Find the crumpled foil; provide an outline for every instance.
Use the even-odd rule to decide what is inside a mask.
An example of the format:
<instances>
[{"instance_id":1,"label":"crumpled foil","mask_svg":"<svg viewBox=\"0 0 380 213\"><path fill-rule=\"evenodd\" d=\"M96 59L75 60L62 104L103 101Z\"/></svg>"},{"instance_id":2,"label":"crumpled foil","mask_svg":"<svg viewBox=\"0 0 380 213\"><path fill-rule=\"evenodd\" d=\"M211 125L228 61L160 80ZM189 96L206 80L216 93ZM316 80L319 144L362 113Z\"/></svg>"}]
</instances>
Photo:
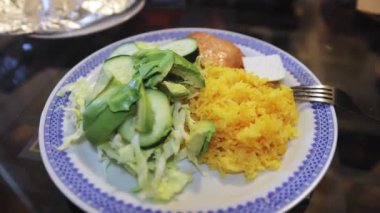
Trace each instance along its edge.
<instances>
[{"instance_id":1,"label":"crumpled foil","mask_svg":"<svg viewBox=\"0 0 380 213\"><path fill-rule=\"evenodd\" d=\"M0 34L18 34L41 33L55 33L63 31L69 31L79 29L112 15L120 13L126 10L133 4L134 0L0 0Z\"/></svg>"}]
</instances>

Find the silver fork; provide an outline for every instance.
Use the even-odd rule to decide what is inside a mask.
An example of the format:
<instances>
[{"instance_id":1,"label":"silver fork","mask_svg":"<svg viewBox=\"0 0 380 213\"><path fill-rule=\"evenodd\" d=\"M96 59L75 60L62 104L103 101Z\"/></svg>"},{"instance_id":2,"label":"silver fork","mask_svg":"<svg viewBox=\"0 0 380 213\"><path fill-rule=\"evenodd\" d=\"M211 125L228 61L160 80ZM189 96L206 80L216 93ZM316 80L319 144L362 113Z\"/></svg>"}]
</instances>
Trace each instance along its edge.
<instances>
[{"instance_id":1,"label":"silver fork","mask_svg":"<svg viewBox=\"0 0 380 213\"><path fill-rule=\"evenodd\" d=\"M309 85L305 86L298 86L292 87L294 96L297 101L302 101L319 102L326 103L334 105L335 103L335 88L327 85Z\"/></svg>"},{"instance_id":2,"label":"silver fork","mask_svg":"<svg viewBox=\"0 0 380 213\"><path fill-rule=\"evenodd\" d=\"M337 88L331 86L325 85L308 85L306 86L297 86L291 87L296 101L317 102L330 104L350 112L358 113L366 117L376 121L380 122L380 119L374 117L363 112L352 100L347 93Z\"/></svg>"}]
</instances>

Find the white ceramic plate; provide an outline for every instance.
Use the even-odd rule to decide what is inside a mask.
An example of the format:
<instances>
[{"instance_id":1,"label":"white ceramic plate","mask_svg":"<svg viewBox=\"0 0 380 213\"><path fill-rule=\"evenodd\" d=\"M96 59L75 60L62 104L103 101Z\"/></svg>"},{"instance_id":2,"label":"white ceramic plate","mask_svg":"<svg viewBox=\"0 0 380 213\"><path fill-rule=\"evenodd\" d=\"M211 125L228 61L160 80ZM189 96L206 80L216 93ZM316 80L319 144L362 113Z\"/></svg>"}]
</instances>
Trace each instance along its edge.
<instances>
[{"instance_id":1,"label":"white ceramic plate","mask_svg":"<svg viewBox=\"0 0 380 213\"><path fill-rule=\"evenodd\" d=\"M239 46L246 55L260 55L279 54L287 71L283 84L294 85L302 84L307 85L320 83L316 77L299 61L285 52L263 41L244 35L226 31L201 28L179 28L146 33L125 39L110 45L96 52L85 59L68 72L58 84L51 94L42 113L39 131L39 141L44 164L53 181L64 194L73 202L86 211L121 212L228 212L269 212L286 211L303 199L318 183L326 172L335 150L337 134L337 125L335 112L332 106L314 103L303 103L298 105L300 115L298 127L300 135L289 143L287 151L283 158L282 166L276 171L268 171L261 173L253 182L245 182L243 175L231 175L221 178L217 172L211 170L206 177L195 173L193 181L177 198L166 204L158 204L138 199L134 194L127 192L135 184L134 180L128 173L116 166L111 166L105 174L102 164L97 157L96 151L86 142L72 146L66 151L61 152L56 149L62 142L63 136L72 130L69 123L64 118L65 114L61 107L68 104L68 96L60 97L56 96L58 90L65 85L99 70L102 63L114 48L124 43L139 40L160 42L184 37L188 34L196 31L207 32L233 42ZM190 169L185 162L182 166ZM203 169L208 170L205 165Z\"/></svg>"},{"instance_id":2,"label":"white ceramic plate","mask_svg":"<svg viewBox=\"0 0 380 213\"><path fill-rule=\"evenodd\" d=\"M90 25L77 30L55 33L50 33L46 34L40 33L32 34L28 35L31 37L45 39L61 39L82 36L98 32L112 27L122 23L130 19L138 13L143 8L145 4L145 0L133 0L130 7L123 12L119 14L113 15Z\"/></svg>"}]
</instances>

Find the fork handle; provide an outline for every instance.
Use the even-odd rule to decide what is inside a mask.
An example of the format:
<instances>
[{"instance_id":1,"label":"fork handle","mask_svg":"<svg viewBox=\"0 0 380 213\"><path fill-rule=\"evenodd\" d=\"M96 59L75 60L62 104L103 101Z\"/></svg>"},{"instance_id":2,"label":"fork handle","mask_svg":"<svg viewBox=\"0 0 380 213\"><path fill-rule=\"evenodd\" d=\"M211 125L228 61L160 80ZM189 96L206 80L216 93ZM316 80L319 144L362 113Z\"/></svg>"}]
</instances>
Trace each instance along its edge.
<instances>
[{"instance_id":1,"label":"fork handle","mask_svg":"<svg viewBox=\"0 0 380 213\"><path fill-rule=\"evenodd\" d=\"M365 117L368 119L378 122L380 122L380 119L371 115L366 113L358 107L346 93L338 89L335 89L335 93L337 93L335 97L336 98L335 105L336 106L344 110L351 112L356 113Z\"/></svg>"}]
</instances>

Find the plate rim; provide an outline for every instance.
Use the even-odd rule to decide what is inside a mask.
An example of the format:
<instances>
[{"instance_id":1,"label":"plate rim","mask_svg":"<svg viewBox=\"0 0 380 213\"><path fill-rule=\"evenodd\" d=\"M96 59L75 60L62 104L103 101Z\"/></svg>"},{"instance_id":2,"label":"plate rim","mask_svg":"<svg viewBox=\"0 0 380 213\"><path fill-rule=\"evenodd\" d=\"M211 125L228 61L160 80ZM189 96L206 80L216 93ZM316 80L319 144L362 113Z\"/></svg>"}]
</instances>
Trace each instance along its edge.
<instances>
[{"instance_id":1,"label":"plate rim","mask_svg":"<svg viewBox=\"0 0 380 213\"><path fill-rule=\"evenodd\" d=\"M97 210L87 203L85 202L67 187L64 184L52 167L47 155L44 140L44 130L47 112L52 101L67 79L85 62L103 52L108 52L105 50L113 48L129 40L133 40L136 38L163 33L173 33L183 31L189 32L200 31L222 33L242 37L248 39L252 39L285 55L303 69L318 83L320 83L319 79L299 60L287 52L263 40L250 36L226 30L207 28L169 28L171 29L166 29L147 32L128 37L107 45L91 54L79 62L64 75L56 85L50 94L46 102L40 118L39 133L39 141L40 151L45 168L53 182L66 197L72 202L84 210L93 212ZM336 149L338 132L337 117L333 106L328 106L331 112L333 132L332 144L328 158L317 176L313 179L311 184L301 193L296 196L297 197L275 211L285 212L296 205L296 204L312 191L325 175L331 163ZM238 205L248 205L246 203ZM237 208L239 207L235 206L233 207ZM229 209L222 209L225 210Z\"/></svg>"},{"instance_id":2,"label":"plate rim","mask_svg":"<svg viewBox=\"0 0 380 213\"><path fill-rule=\"evenodd\" d=\"M135 0L129 8L122 12L105 18L105 20L100 20L96 22L77 30L69 31L60 33L42 34L44 33L33 33L27 36L38 39L63 39L77 37L84 36L95 33L100 32L113 27L126 21L127 21L136 15L142 10L146 3L146 0Z\"/></svg>"}]
</instances>

